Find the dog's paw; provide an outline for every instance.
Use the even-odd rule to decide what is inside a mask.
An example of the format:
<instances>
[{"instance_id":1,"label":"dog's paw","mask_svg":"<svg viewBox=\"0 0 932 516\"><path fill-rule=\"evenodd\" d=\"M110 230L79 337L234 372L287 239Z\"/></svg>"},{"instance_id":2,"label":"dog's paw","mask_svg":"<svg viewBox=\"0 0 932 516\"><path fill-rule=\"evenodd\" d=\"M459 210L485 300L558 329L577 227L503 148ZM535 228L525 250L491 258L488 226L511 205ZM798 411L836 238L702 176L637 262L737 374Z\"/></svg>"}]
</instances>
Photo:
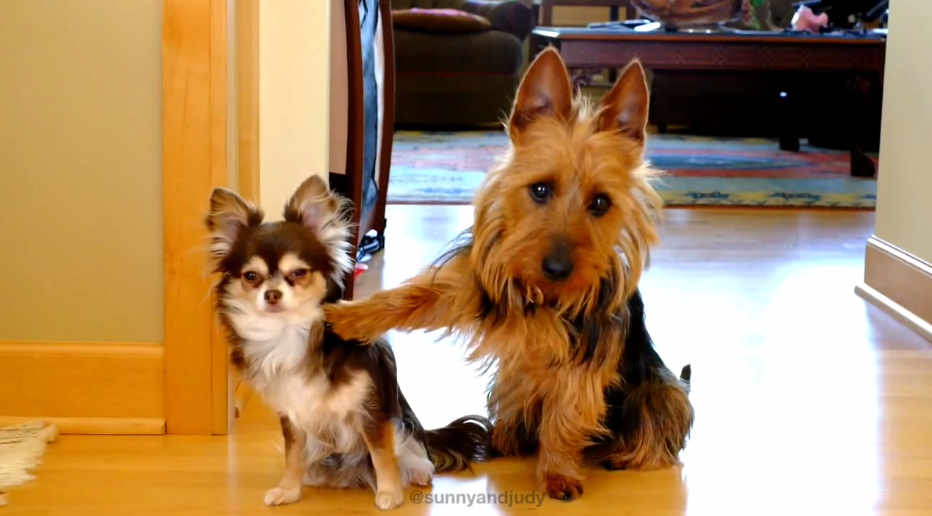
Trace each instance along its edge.
<instances>
[{"instance_id":1,"label":"dog's paw","mask_svg":"<svg viewBox=\"0 0 932 516\"><path fill-rule=\"evenodd\" d=\"M278 487L268 490L265 496L264 501L266 505L271 506L285 505L297 502L301 497L301 489L285 489Z\"/></svg>"},{"instance_id":2,"label":"dog's paw","mask_svg":"<svg viewBox=\"0 0 932 516\"><path fill-rule=\"evenodd\" d=\"M547 474L544 479L544 489L549 497L555 499L565 501L571 501L580 497L583 493L583 489L582 482L579 480L555 474Z\"/></svg>"},{"instance_id":3,"label":"dog's paw","mask_svg":"<svg viewBox=\"0 0 932 516\"><path fill-rule=\"evenodd\" d=\"M416 468L412 468L409 472L410 478L410 483L415 486L425 487L431 484L433 476L430 471L423 469Z\"/></svg>"},{"instance_id":4,"label":"dog's paw","mask_svg":"<svg viewBox=\"0 0 932 516\"><path fill-rule=\"evenodd\" d=\"M396 491L381 491L376 493L375 499L375 503L378 508L382 510L391 510L400 506L403 501L403 493L400 489Z\"/></svg>"}]
</instances>

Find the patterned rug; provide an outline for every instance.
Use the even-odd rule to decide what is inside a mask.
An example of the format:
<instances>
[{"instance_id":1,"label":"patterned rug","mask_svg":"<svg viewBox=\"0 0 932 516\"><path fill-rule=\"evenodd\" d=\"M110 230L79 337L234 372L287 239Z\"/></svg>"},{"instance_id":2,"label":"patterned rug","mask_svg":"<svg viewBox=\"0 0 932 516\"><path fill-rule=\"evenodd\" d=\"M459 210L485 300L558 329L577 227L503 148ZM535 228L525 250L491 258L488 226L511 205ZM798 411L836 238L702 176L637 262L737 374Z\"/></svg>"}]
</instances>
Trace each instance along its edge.
<instances>
[{"instance_id":1,"label":"patterned rug","mask_svg":"<svg viewBox=\"0 0 932 516\"><path fill-rule=\"evenodd\" d=\"M800 152L780 151L776 140L737 138L712 138L664 134L650 136L647 155L653 166L665 172L657 187L668 206L693 206L697 205L846 208L875 209L877 178L856 178L849 175L849 152L812 147L803 142ZM398 131L395 136L387 199L389 204L469 204L485 173L502 154L507 145L507 135L497 131L451 132L426 132Z\"/></svg>"},{"instance_id":2,"label":"patterned rug","mask_svg":"<svg viewBox=\"0 0 932 516\"><path fill-rule=\"evenodd\" d=\"M56 440L58 434L56 426L39 421L32 421L0 427L0 507L9 505L7 494L9 488L25 484L35 479L32 470L39 465L46 451L48 444Z\"/></svg>"}]
</instances>

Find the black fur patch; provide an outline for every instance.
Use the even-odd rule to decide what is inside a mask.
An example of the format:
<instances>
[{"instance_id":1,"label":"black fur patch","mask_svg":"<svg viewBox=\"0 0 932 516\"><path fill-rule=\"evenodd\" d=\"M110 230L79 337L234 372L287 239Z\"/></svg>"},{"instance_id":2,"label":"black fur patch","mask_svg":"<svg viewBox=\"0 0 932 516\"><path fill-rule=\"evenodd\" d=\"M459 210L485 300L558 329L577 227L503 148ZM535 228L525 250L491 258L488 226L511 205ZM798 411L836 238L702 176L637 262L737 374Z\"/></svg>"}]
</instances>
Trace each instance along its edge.
<instances>
[{"instance_id":1,"label":"black fur patch","mask_svg":"<svg viewBox=\"0 0 932 516\"><path fill-rule=\"evenodd\" d=\"M630 299L627 305L628 314L625 332L624 349L618 369L623 381L620 386L606 389L605 396L608 410L605 419L605 423L615 436L623 439L634 434L641 423L640 419L625 409L627 399L630 393L645 383L662 381L661 372L666 366L657 352L646 326L644 303L639 289Z\"/></svg>"}]
</instances>

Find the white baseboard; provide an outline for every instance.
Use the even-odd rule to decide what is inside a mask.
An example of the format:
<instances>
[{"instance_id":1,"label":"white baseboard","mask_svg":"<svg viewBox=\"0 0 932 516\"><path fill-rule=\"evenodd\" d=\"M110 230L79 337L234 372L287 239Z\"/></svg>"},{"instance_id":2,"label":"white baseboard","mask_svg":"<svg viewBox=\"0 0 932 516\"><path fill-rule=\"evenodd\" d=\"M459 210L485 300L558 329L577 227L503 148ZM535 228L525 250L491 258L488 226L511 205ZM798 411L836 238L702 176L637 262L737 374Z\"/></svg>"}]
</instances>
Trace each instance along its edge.
<instances>
[{"instance_id":1,"label":"white baseboard","mask_svg":"<svg viewBox=\"0 0 932 516\"><path fill-rule=\"evenodd\" d=\"M855 286L855 293L877 307L917 333L928 341L932 342L932 325L871 287L863 283Z\"/></svg>"}]
</instances>

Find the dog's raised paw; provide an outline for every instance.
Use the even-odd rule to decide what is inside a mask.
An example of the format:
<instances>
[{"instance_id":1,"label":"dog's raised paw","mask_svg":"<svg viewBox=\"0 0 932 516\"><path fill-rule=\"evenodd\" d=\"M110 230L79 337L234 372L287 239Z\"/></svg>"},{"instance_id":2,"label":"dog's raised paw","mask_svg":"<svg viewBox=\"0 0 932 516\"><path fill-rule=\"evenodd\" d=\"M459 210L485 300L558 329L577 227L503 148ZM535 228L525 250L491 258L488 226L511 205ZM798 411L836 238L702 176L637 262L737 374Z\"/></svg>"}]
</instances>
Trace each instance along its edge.
<instances>
[{"instance_id":1,"label":"dog's raised paw","mask_svg":"<svg viewBox=\"0 0 932 516\"><path fill-rule=\"evenodd\" d=\"M403 492L399 490L397 491L385 491L377 492L375 498L375 503L378 508L382 510L391 510L400 506L403 501Z\"/></svg>"},{"instance_id":2,"label":"dog's raised paw","mask_svg":"<svg viewBox=\"0 0 932 516\"><path fill-rule=\"evenodd\" d=\"M545 488L547 493L550 498L565 501L571 501L580 497L583 493L583 487L580 480L570 478L558 475L547 475L545 478Z\"/></svg>"},{"instance_id":3,"label":"dog's raised paw","mask_svg":"<svg viewBox=\"0 0 932 516\"><path fill-rule=\"evenodd\" d=\"M301 492L300 488L294 489L285 489L278 487L268 490L264 498L265 504L269 506L275 506L289 504L297 502L301 496Z\"/></svg>"}]
</instances>

